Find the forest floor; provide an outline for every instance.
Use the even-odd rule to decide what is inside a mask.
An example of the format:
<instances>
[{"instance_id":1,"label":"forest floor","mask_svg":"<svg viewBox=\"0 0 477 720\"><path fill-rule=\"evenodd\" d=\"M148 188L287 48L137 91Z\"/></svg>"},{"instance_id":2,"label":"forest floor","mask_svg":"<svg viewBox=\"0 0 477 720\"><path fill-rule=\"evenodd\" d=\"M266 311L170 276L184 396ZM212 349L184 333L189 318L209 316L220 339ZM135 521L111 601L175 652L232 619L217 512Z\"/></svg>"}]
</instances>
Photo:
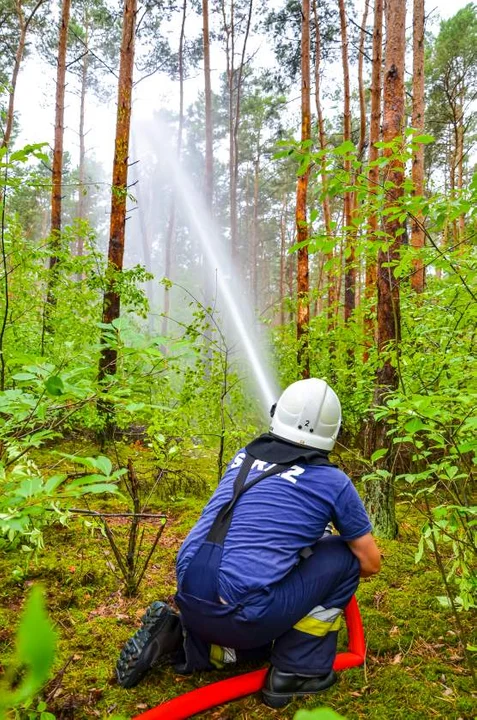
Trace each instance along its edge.
<instances>
[{"instance_id":1,"label":"forest floor","mask_svg":"<svg viewBox=\"0 0 477 720\"><path fill-rule=\"evenodd\" d=\"M115 683L114 668L121 646L137 628L145 608L155 599L171 601L175 590L174 558L184 537L197 518L210 489L206 481L198 480L201 498L182 497L168 484L148 505L148 510L167 513L168 519L159 544L136 597L125 597L120 583L110 570L114 558L106 537L77 516L66 527L56 523L45 531L45 550L26 568L21 550L0 553L0 670L8 664L15 630L28 587L39 581L46 587L49 611L60 636L56 675L46 689L48 708L60 720L121 716L128 719L181 693L228 676L217 671L188 678L178 676L170 669L152 671L138 687L125 691ZM436 598L444 594L439 574L428 557L416 565L414 559L418 538L417 521L406 506L400 506L400 538L396 541L379 543L384 557L381 575L362 582L357 595L364 623L367 646L367 666L342 672L336 685L320 696L294 702L284 710L272 710L263 705L258 696L251 696L196 716L213 720L265 720L292 718L300 707L330 706L349 720L415 720L425 718L473 720L477 717L477 705L453 618ZM132 457L138 468L146 468L144 449L140 442L122 448L121 455ZM107 511L124 511L124 501L101 497L89 505ZM118 542L127 530L127 523L119 518L113 526ZM196 461L196 476L200 479L204 459ZM149 525L145 537L152 541L155 527ZM462 613L462 622L470 629L471 618ZM39 465L52 459L39 455ZM81 454L99 454L92 447L88 453L81 449ZM74 452L66 443L63 452Z\"/></svg>"}]
</instances>

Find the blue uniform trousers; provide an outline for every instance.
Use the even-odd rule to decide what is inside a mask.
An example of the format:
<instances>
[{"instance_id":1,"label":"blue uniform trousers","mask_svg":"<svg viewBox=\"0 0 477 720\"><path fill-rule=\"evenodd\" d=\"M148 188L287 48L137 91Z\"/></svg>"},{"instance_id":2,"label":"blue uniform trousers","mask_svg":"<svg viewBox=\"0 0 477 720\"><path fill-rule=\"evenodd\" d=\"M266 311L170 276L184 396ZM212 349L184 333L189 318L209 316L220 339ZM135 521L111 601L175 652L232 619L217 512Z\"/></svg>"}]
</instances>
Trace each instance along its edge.
<instances>
[{"instance_id":1,"label":"blue uniform trousers","mask_svg":"<svg viewBox=\"0 0 477 720\"><path fill-rule=\"evenodd\" d=\"M281 581L260 591L252 593L235 605L221 603L217 593L216 567L218 558L217 545L212 544L200 553L200 561L196 563L197 556L193 558L186 572L176 597L184 629L185 669L189 671L215 668L223 661L264 654L265 648L271 648L270 662L280 670L303 675L322 675L330 672L336 653L337 633L342 611L356 591L359 581L359 563L345 542L335 535L321 538L311 549L313 554L298 563Z\"/></svg>"}]
</instances>

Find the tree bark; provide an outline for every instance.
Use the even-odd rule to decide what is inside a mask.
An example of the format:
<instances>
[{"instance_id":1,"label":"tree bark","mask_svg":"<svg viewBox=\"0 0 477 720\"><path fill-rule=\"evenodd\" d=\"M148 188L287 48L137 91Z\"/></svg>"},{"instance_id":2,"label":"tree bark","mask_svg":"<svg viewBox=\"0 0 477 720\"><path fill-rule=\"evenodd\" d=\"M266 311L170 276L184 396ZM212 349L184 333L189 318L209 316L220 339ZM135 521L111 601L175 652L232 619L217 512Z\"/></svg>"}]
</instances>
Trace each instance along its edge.
<instances>
[{"instance_id":1,"label":"tree bark","mask_svg":"<svg viewBox=\"0 0 477 720\"><path fill-rule=\"evenodd\" d=\"M253 0L249 0L247 20L237 78L235 88L236 93L234 114L233 119L233 158L234 162L233 169L233 181L231 184L231 215L233 218L231 225L232 249L232 254L234 261L238 260L238 240L239 242L238 231L237 200L238 180L239 154L238 131L239 127L244 65L247 45L251 26L251 22L253 10Z\"/></svg>"},{"instance_id":2,"label":"tree bark","mask_svg":"<svg viewBox=\"0 0 477 720\"><path fill-rule=\"evenodd\" d=\"M258 271L257 265L258 261L259 224L258 219L259 193L260 163L260 154L259 143L257 143L257 155L254 161L254 178L253 207L252 230L251 234L252 242L252 256L253 260L252 265L252 292L254 308L258 310L259 304Z\"/></svg>"},{"instance_id":3,"label":"tree bark","mask_svg":"<svg viewBox=\"0 0 477 720\"><path fill-rule=\"evenodd\" d=\"M299 372L303 378L308 378L310 374L309 357L309 320L310 316L309 299L309 278L308 245L306 244L298 249L297 266L297 336L298 346L297 359ZM302 143L310 139L311 135L310 78L310 0L302 0L301 70L301 139ZM307 221L307 194L309 175L309 170L297 178L296 213L297 243L307 243L309 236L309 231Z\"/></svg>"},{"instance_id":4,"label":"tree bark","mask_svg":"<svg viewBox=\"0 0 477 720\"><path fill-rule=\"evenodd\" d=\"M176 162L179 163L181 154L184 122L184 49L185 27L187 8L187 0L183 0L182 17L178 56L179 76L179 117L176 156ZM166 278L171 279L172 271L172 251L176 233L176 200L174 192L171 201L170 213L165 245L165 254L164 273ZM162 324L162 332L163 336L167 336L168 321L168 317L170 309L170 298L169 289L166 284L164 287L164 302Z\"/></svg>"},{"instance_id":5,"label":"tree bark","mask_svg":"<svg viewBox=\"0 0 477 720\"><path fill-rule=\"evenodd\" d=\"M315 64L314 68L315 84L315 103L317 115L318 134L320 150L322 151L321 164L322 202L323 219L327 238L331 239L335 236L332 227L332 218L328 190L328 181L327 158L324 153L327 147L327 143L321 99L321 34L319 18L317 10L317 0L313 0L313 13L315 28ZM336 281L333 265L333 249L325 255L329 266L327 274L327 286L328 290L327 307L328 329L332 330L335 323Z\"/></svg>"},{"instance_id":6,"label":"tree bark","mask_svg":"<svg viewBox=\"0 0 477 720\"><path fill-rule=\"evenodd\" d=\"M113 166L112 198L111 203L110 236L108 254L108 271L111 275L104 296L102 322L109 325L120 316L120 296L117 290L114 275L122 271L123 265L126 213L130 126L131 118L136 16L137 12L137 0L125 0L123 18L122 40L121 44L115 146ZM117 366L117 350L104 344L101 353L99 365L99 379L115 374Z\"/></svg>"},{"instance_id":7,"label":"tree bark","mask_svg":"<svg viewBox=\"0 0 477 720\"><path fill-rule=\"evenodd\" d=\"M295 253L292 253L286 256L286 270L288 294L288 298L293 298L295 294L295 279L297 275L296 268L297 270L297 257ZM295 315L292 303L289 303L289 307L288 320L290 324L293 323L295 319ZM293 242L297 239L294 236ZM296 231L296 224L295 229Z\"/></svg>"},{"instance_id":8,"label":"tree bark","mask_svg":"<svg viewBox=\"0 0 477 720\"><path fill-rule=\"evenodd\" d=\"M352 230L353 195L349 190L344 192L344 223L345 245L345 272L344 283L345 287L344 320L348 322L355 308L355 295L356 279L354 234ZM339 0L339 7L341 31L343 79L344 107L343 114L343 141L348 143L351 139L351 117L349 65L348 52L348 36L347 23L344 0ZM351 183L351 164L350 153L345 154L344 167Z\"/></svg>"},{"instance_id":9,"label":"tree bark","mask_svg":"<svg viewBox=\"0 0 477 720\"><path fill-rule=\"evenodd\" d=\"M364 54L366 29L369 10L369 4L370 0L365 0L365 7L363 13L361 24L360 38L358 58L358 84L360 115L360 130L358 148L358 156L361 160L366 144L366 106L363 76L365 52Z\"/></svg>"},{"instance_id":10,"label":"tree bark","mask_svg":"<svg viewBox=\"0 0 477 720\"><path fill-rule=\"evenodd\" d=\"M149 223L145 219L149 217L148 212L151 208L150 193L147 193L147 200L139 179L139 181L135 187L135 192L138 210L138 214L143 260L146 270L151 271L152 267L152 255L151 251L152 243L152 235ZM150 335L154 335L156 329L154 313L150 311L155 308L156 294L156 288L155 279L146 281L145 288L150 310L148 320L148 327ZM131 143L131 157L137 157L135 146L134 136Z\"/></svg>"},{"instance_id":11,"label":"tree bark","mask_svg":"<svg viewBox=\"0 0 477 720\"><path fill-rule=\"evenodd\" d=\"M279 285L280 307L280 325L285 326L285 306L284 308L286 273L286 240L287 218L288 205L286 191L283 196L280 218L280 272Z\"/></svg>"},{"instance_id":12,"label":"tree bark","mask_svg":"<svg viewBox=\"0 0 477 720\"><path fill-rule=\"evenodd\" d=\"M45 339L46 335L51 333L51 310L56 303L55 290L56 290L59 255L61 248L62 177L63 161L64 117L66 78L66 59L71 0L62 0L59 34L56 87L54 142L52 169L51 213L50 228L50 246L51 252L49 260L49 273L47 287L47 295L44 311L41 344L41 352L44 353Z\"/></svg>"},{"instance_id":13,"label":"tree bark","mask_svg":"<svg viewBox=\"0 0 477 720\"><path fill-rule=\"evenodd\" d=\"M358 176L361 176L363 158L366 146L366 133L367 127L366 106L363 75L364 71L365 47L365 38L367 30L367 23L369 11L369 4L370 0L365 0L365 6L363 12L361 23L359 47L358 54L358 89L360 113L360 124L359 139L357 149L357 156L358 164L356 168L353 172L353 185L356 185ZM355 285L354 292L354 299L355 307L359 307L361 302L361 272L362 262L360 257L357 264L354 268ZM358 217L360 200L355 190L352 195L352 214L353 220ZM352 244L355 247L357 243L358 231L357 223L355 222L350 235ZM351 361L355 353L351 347L348 351L349 358Z\"/></svg>"},{"instance_id":14,"label":"tree bark","mask_svg":"<svg viewBox=\"0 0 477 720\"><path fill-rule=\"evenodd\" d=\"M368 244L372 247L367 249L365 279L365 298L367 307L364 321L365 349L363 361L367 362L369 354L368 349L375 343L375 300L377 279L376 268L377 252L374 248L378 243L377 233L378 227L378 218L373 206L373 197L376 193L379 181L379 168L376 163L379 156L379 150L376 146L381 136L381 112L383 44L382 33L384 0L375 0L374 11L373 48L371 93L371 111L369 145L369 190L371 201L371 210L368 221Z\"/></svg>"},{"instance_id":15,"label":"tree bark","mask_svg":"<svg viewBox=\"0 0 477 720\"><path fill-rule=\"evenodd\" d=\"M412 93L412 127L416 130L418 135L424 132L424 114L425 110L424 95L425 87L424 64L424 34L425 12L425 0L414 0L413 9L413 70ZM420 143L413 154L412 168L413 196L424 196L424 146ZM424 220L422 213L418 213L416 217L411 221L411 245L417 250L423 249L425 243ZM425 270L422 258L416 258L413 262L413 273L411 277L411 287L418 293L423 292L425 281Z\"/></svg>"},{"instance_id":16,"label":"tree bark","mask_svg":"<svg viewBox=\"0 0 477 720\"><path fill-rule=\"evenodd\" d=\"M208 0L202 0L203 28L204 75L205 99L205 198L207 207L211 214L213 207L213 136L212 103L211 76L210 57L209 20Z\"/></svg>"},{"instance_id":17,"label":"tree bark","mask_svg":"<svg viewBox=\"0 0 477 720\"><path fill-rule=\"evenodd\" d=\"M38 10L45 0L39 0L33 8L26 20L21 0L16 0L15 5L15 11L18 19L19 27L19 37L10 84L8 96L8 106L7 110L5 128L0 146L2 148L8 146L10 141L13 128L14 118L14 111L16 87L19 73L25 50L26 40L28 29Z\"/></svg>"},{"instance_id":18,"label":"tree bark","mask_svg":"<svg viewBox=\"0 0 477 720\"><path fill-rule=\"evenodd\" d=\"M226 71L228 94L228 121L229 143L229 202L231 246L230 250L232 258L234 258L236 251L237 219L236 212L236 194L234 184L234 169L235 165L234 152L235 148L234 143L234 122L233 118L234 106L234 80L235 72L234 59L235 55L234 32L234 1L231 2L231 16L229 25L225 4L225 0L221 0L221 6L223 27L225 38Z\"/></svg>"},{"instance_id":19,"label":"tree bark","mask_svg":"<svg viewBox=\"0 0 477 720\"><path fill-rule=\"evenodd\" d=\"M399 378L397 367L400 336L400 313L399 280L394 274L393 266L399 259L401 242L399 232L403 227L399 220L385 215L382 226L386 233L388 248L379 250L377 270L378 302L377 310L378 328L378 350L381 355L381 364L377 372L374 399L374 406L383 405L388 394L398 388ZM405 117L404 92L406 0L394 0L386 6L386 43L383 112L383 142L388 143L402 136ZM395 452L388 436L389 426L383 421L370 422L371 431L368 435L368 450L388 448L388 452L381 465L390 473L388 477L366 483L366 505L376 533L382 537L394 538L397 530L395 517L393 475ZM404 168L401 159L393 156L393 150L387 147L384 152L391 159L387 169L387 180L390 184L386 197L386 207L397 205L403 193ZM392 349L395 354L394 363L387 354Z\"/></svg>"},{"instance_id":20,"label":"tree bark","mask_svg":"<svg viewBox=\"0 0 477 720\"><path fill-rule=\"evenodd\" d=\"M82 59L81 75L80 98L79 140L78 190L77 217L82 220L86 218L86 197L85 174L86 151L85 146L85 105L88 79L89 61L89 53L87 49L89 41L89 21L88 10L86 6L84 17L85 38L84 42L86 50ZM78 256L82 256L84 252L84 240L81 233L77 241L76 251Z\"/></svg>"},{"instance_id":21,"label":"tree bark","mask_svg":"<svg viewBox=\"0 0 477 720\"><path fill-rule=\"evenodd\" d=\"M461 96L457 109L458 118L457 139L457 148L456 152L457 156L457 187L460 197L464 184L464 138L465 133L464 126L464 98ZM459 244L463 241L465 233L465 214L460 214L458 222L458 232L457 236Z\"/></svg>"},{"instance_id":22,"label":"tree bark","mask_svg":"<svg viewBox=\"0 0 477 720\"><path fill-rule=\"evenodd\" d=\"M240 116L241 97L246 50L250 31L254 0L249 0L247 19L239 66L235 68L236 25L235 6L234 0L230 1L230 23L228 22L225 6L225 0L221 0L221 7L226 45L226 70L228 89L229 135L229 188L230 222L231 256L236 268L239 254L239 247L237 201L239 156L238 147L238 132Z\"/></svg>"},{"instance_id":23,"label":"tree bark","mask_svg":"<svg viewBox=\"0 0 477 720\"><path fill-rule=\"evenodd\" d=\"M64 127L65 90L66 86L66 56L71 0L63 0L62 5L58 50L56 96L55 128L52 173L51 221L52 244L54 249L58 246L61 229L62 189L62 174ZM58 262L58 258L54 254L50 259L50 270Z\"/></svg>"}]
</instances>

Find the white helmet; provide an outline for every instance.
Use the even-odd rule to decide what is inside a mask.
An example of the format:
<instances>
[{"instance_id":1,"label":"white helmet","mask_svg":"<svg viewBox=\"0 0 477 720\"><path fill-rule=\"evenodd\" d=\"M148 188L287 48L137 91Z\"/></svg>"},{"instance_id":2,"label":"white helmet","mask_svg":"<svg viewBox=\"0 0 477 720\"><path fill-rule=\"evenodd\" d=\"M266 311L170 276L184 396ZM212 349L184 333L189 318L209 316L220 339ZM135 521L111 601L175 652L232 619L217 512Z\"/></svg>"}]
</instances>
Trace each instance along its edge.
<instances>
[{"instance_id":1,"label":"white helmet","mask_svg":"<svg viewBox=\"0 0 477 720\"><path fill-rule=\"evenodd\" d=\"M275 408L270 427L270 433L294 443L328 451L333 450L341 423L341 407L340 402L336 394L323 379L311 378L292 383L281 395Z\"/></svg>"}]
</instances>

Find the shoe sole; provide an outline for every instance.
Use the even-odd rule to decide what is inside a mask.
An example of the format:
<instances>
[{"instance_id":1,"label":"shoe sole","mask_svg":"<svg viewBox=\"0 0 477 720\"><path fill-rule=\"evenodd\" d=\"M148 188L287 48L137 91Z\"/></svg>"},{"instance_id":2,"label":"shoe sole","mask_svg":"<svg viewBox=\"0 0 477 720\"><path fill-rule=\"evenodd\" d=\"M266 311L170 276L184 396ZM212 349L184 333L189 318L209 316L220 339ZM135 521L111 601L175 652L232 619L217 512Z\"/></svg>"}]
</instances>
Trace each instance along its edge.
<instances>
[{"instance_id":1,"label":"shoe sole","mask_svg":"<svg viewBox=\"0 0 477 720\"><path fill-rule=\"evenodd\" d=\"M158 601L154 601L148 608L141 620L141 626L131 638L126 643L121 652L116 665L116 673L118 684L124 688L129 688L133 687L139 683L147 673L152 666L149 662L145 662L141 663L141 656L151 639L151 631L161 619L165 620L170 611L169 607L165 603Z\"/></svg>"}]
</instances>

